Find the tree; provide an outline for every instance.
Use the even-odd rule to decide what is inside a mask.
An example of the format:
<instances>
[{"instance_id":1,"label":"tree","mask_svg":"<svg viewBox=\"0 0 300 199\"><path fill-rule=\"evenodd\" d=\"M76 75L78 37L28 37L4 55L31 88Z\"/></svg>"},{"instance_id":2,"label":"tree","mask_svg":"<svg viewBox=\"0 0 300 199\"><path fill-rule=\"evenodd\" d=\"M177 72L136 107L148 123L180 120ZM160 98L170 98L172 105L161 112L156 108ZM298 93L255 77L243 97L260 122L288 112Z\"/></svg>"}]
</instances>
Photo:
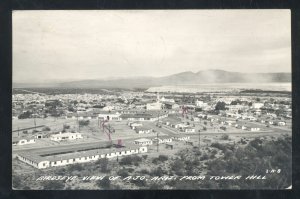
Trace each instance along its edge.
<instances>
[{"instance_id":1,"label":"tree","mask_svg":"<svg viewBox=\"0 0 300 199\"><path fill-rule=\"evenodd\" d=\"M89 120L79 120L79 125L82 126L88 126L90 122Z\"/></svg>"},{"instance_id":2,"label":"tree","mask_svg":"<svg viewBox=\"0 0 300 199\"><path fill-rule=\"evenodd\" d=\"M215 105L215 110L219 111L222 110L226 110L225 104L226 106L225 102L217 102L216 107Z\"/></svg>"},{"instance_id":3,"label":"tree","mask_svg":"<svg viewBox=\"0 0 300 199\"><path fill-rule=\"evenodd\" d=\"M18 116L18 119L24 119L31 118L32 112L28 111L24 112Z\"/></svg>"},{"instance_id":4,"label":"tree","mask_svg":"<svg viewBox=\"0 0 300 199\"><path fill-rule=\"evenodd\" d=\"M222 137L223 140L228 140L229 139L229 135L227 134L223 134Z\"/></svg>"}]
</instances>

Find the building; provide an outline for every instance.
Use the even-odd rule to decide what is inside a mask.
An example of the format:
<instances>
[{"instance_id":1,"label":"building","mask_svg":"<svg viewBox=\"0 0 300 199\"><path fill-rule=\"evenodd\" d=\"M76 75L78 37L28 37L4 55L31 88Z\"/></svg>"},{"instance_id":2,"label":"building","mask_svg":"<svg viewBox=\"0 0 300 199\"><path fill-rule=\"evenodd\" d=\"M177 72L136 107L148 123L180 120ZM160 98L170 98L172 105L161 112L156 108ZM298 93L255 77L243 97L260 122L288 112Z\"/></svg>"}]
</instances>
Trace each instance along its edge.
<instances>
[{"instance_id":1,"label":"building","mask_svg":"<svg viewBox=\"0 0 300 199\"><path fill-rule=\"evenodd\" d=\"M174 99L162 97L162 98L159 99L160 102L164 102L175 103L175 100Z\"/></svg>"},{"instance_id":2,"label":"building","mask_svg":"<svg viewBox=\"0 0 300 199\"><path fill-rule=\"evenodd\" d=\"M36 142L34 138L12 138L12 145L17 146L31 144L37 143Z\"/></svg>"},{"instance_id":3,"label":"building","mask_svg":"<svg viewBox=\"0 0 300 199\"><path fill-rule=\"evenodd\" d=\"M152 129L149 129L141 127L136 127L135 129L136 133L141 134L147 134L152 132Z\"/></svg>"},{"instance_id":4,"label":"building","mask_svg":"<svg viewBox=\"0 0 300 199\"><path fill-rule=\"evenodd\" d=\"M187 127L188 128L183 128L183 132L188 133L195 133L195 128Z\"/></svg>"},{"instance_id":5,"label":"building","mask_svg":"<svg viewBox=\"0 0 300 199\"><path fill-rule=\"evenodd\" d=\"M158 102L151 103L147 103L146 105L146 109L149 110L161 110L162 108L162 103L161 103L157 101Z\"/></svg>"},{"instance_id":6,"label":"building","mask_svg":"<svg viewBox=\"0 0 300 199\"><path fill-rule=\"evenodd\" d=\"M165 102L164 105L165 108L168 109L179 109L179 105L175 103L171 102Z\"/></svg>"},{"instance_id":7,"label":"building","mask_svg":"<svg viewBox=\"0 0 300 199\"><path fill-rule=\"evenodd\" d=\"M133 122L128 123L128 125L133 129L137 128L135 127L140 127L144 125L141 123Z\"/></svg>"},{"instance_id":8,"label":"building","mask_svg":"<svg viewBox=\"0 0 300 199\"><path fill-rule=\"evenodd\" d=\"M148 151L147 147L143 146L136 149L123 150L115 149L115 151L107 150L90 150L73 153L66 155L65 151L61 151L61 155L56 153L52 155L47 154L47 155L43 154L33 153L19 153L17 156L18 159L34 167L39 169L43 169L51 167L64 166L74 164L90 162L96 161L100 159L107 158L109 158L107 159L119 157L131 155L138 154L146 153Z\"/></svg>"},{"instance_id":9,"label":"building","mask_svg":"<svg viewBox=\"0 0 300 199\"><path fill-rule=\"evenodd\" d=\"M98 114L98 118L101 120L120 120L120 117L121 113L112 111L102 111Z\"/></svg>"},{"instance_id":10,"label":"building","mask_svg":"<svg viewBox=\"0 0 300 199\"><path fill-rule=\"evenodd\" d=\"M277 124L279 126L285 126L286 124L286 122L282 121L278 121Z\"/></svg>"},{"instance_id":11,"label":"building","mask_svg":"<svg viewBox=\"0 0 300 199\"><path fill-rule=\"evenodd\" d=\"M65 133L61 133L61 132L58 134L54 134L50 136L50 138L52 141L56 141L58 142L66 140L72 140L81 139L83 138L81 134L79 133L71 133L69 132Z\"/></svg>"},{"instance_id":12,"label":"building","mask_svg":"<svg viewBox=\"0 0 300 199\"><path fill-rule=\"evenodd\" d=\"M253 103L252 106L252 108L257 109L259 109L264 106L264 103Z\"/></svg>"},{"instance_id":13,"label":"building","mask_svg":"<svg viewBox=\"0 0 300 199\"><path fill-rule=\"evenodd\" d=\"M153 141L149 139L145 138L141 138L136 140L133 142L137 145L146 146L148 145L152 145L153 143Z\"/></svg>"},{"instance_id":14,"label":"building","mask_svg":"<svg viewBox=\"0 0 300 199\"><path fill-rule=\"evenodd\" d=\"M229 121L225 121L225 124L229 126L231 126L235 124L236 122L237 121L233 121L227 120Z\"/></svg>"},{"instance_id":15,"label":"building","mask_svg":"<svg viewBox=\"0 0 300 199\"><path fill-rule=\"evenodd\" d=\"M251 126L250 131L260 131L260 128L256 127L252 127Z\"/></svg>"}]
</instances>

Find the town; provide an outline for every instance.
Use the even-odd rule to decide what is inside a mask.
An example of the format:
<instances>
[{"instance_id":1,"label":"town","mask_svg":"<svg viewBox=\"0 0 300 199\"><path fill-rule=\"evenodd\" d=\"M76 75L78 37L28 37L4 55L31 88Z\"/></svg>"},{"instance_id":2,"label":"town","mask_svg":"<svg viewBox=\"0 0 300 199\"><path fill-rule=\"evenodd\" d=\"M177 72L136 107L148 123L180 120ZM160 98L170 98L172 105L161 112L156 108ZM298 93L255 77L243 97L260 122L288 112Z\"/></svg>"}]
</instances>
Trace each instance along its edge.
<instances>
[{"instance_id":1,"label":"town","mask_svg":"<svg viewBox=\"0 0 300 199\"><path fill-rule=\"evenodd\" d=\"M26 89L15 89L13 96L12 118L13 126L12 136L13 158L13 164L19 168L14 171L27 172L38 170L44 172L58 168L63 168L69 165L94 164L102 159L109 161L118 162L127 157L146 156L158 159L176 156L180 151L198 149L200 153L211 154L211 148L218 148L217 144L230 144L240 146L245 146L254 139L273 139L285 135L291 136L291 127L292 111L291 96L285 93L280 94L243 92L197 93L163 93L129 90L99 90L99 94L93 93L52 93L47 90L43 92ZM220 157L226 155L220 150L214 150L213 157ZM205 164L210 158L203 157L203 168L206 168ZM204 169L200 174L206 174Z\"/></svg>"}]
</instances>

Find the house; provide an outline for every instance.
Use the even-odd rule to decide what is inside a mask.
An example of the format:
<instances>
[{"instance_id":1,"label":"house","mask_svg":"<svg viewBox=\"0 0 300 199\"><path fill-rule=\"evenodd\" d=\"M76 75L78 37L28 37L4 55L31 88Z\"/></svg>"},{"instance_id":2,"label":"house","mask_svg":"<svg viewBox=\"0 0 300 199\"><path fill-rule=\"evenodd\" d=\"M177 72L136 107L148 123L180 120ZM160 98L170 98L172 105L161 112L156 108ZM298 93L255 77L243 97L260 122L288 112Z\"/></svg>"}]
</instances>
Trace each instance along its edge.
<instances>
[{"instance_id":1,"label":"house","mask_svg":"<svg viewBox=\"0 0 300 199\"><path fill-rule=\"evenodd\" d=\"M141 134L146 134L152 132L152 129L149 129L141 127L136 127L135 129L136 133Z\"/></svg>"},{"instance_id":2,"label":"house","mask_svg":"<svg viewBox=\"0 0 300 199\"><path fill-rule=\"evenodd\" d=\"M181 123L177 123L175 124L171 124L171 127L176 128L180 128L180 129L188 127L188 125Z\"/></svg>"},{"instance_id":3,"label":"house","mask_svg":"<svg viewBox=\"0 0 300 199\"><path fill-rule=\"evenodd\" d=\"M35 137L35 139L42 139L43 137L43 135L41 134L37 134L33 137Z\"/></svg>"},{"instance_id":4,"label":"house","mask_svg":"<svg viewBox=\"0 0 300 199\"><path fill-rule=\"evenodd\" d=\"M145 138L139 138L141 139L134 140L134 142L136 145L140 145L145 146L154 144L153 143L153 141L149 139Z\"/></svg>"},{"instance_id":5,"label":"house","mask_svg":"<svg viewBox=\"0 0 300 199\"><path fill-rule=\"evenodd\" d=\"M133 129L137 128L135 127L140 127L144 125L141 123L130 123L129 126Z\"/></svg>"},{"instance_id":6,"label":"house","mask_svg":"<svg viewBox=\"0 0 300 199\"><path fill-rule=\"evenodd\" d=\"M83 138L81 134L79 133L69 133L71 132L61 133L61 132L58 134L52 134L50 137L51 140L59 142L59 141L70 140L82 139Z\"/></svg>"},{"instance_id":7,"label":"house","mask_svg":"<svg viewBox=\"0 0 300 199\"><path fill-rule=\"evenodd\" d=\"M259 109L264 106L264 103L253 103L252 106L252 108L257 109Z\"/></svg>"},{"instance_id":8,"label":"house","mask_svg":"<svg viewBox=\"0 0 300 199\"><path fill-rule=\"evenodd\" d=\"M274 124L274 121L269 121L268 123L270 124Z\"/></svg>"},{"instance_id":9,"label":"house","mask_svg":"<svg viewBox=\"0 0 300 199\"><path fill-rule=\"evenodd\" d=\"M241 128L243 130L247 130L249 128L243 125Z\"/></svg>"},{"instance_id":10,"label":"house","mask_svg":"<svg viewBox=\"0 0 300 199\"><path fill-rule=\"evenodd\" d=\"M146 105L146 109L149 110L161 110L162 108L162 103L161 103L157 101L158 102L151 103L147 103Z\"/></svg>"},{"instance_id":11,"label":"house","mask_svg":"<svg viewBox=\"0 0 300 199\"><path fill-rule=\"evenodd\" d=\"M236 121L232 121L228 120L230 121L225 121L225 125L231 126L236 123Z\"/></svg>"},{"instance_id":12,"label":"house","mask_svg":"<svg viewBox=\"0 0 300 199\"><path fill-rule=\"evenodd\" d=\"M98 114L98 118L104 120L120 120L120 115L122 115L118 112L112 111L102 111Z\"/></svg>"},{"instance_id":13,"label":"house","mask_svg":"<svg viewBox=\"0 0 300 199\"><path fill-rule=\"evenodd\" d=\"M196 106L197 107L204 108L208 106L208 104L202 101L196 100L195 104Z\"/></svg>"},{"instance_id":14,"label":"house","mask_svg":"<svg viewBox=\"0 0 300 199\"><path fill-rule=\"evenodd\" d=\"M35 139L33 138L13 138L12 141L12 145L17 146L31 144L36 143Z\"/></svg>"},{"instance_id":15,"label":"house","mask_svg":"<svg viewBox=\"0 0 300 199\"><path fill-rule=\"evenodd\" d=\"M286 122L282 121L278 121L277 124L279 126L285 126L286 124Z\"/></svg>"},{"instance_id":16,"label":"house","mask_svg":"<svg viewBox=\"0 0 300 199\"><path fill-rule=\"evenodd\" d=\"M184 127L182 131L186 133L195 133L195 128L187 127L185 129Z\"/></svg>"},{"instance_id":17,"label":"house","mask_svg":"<svg viewBox=\"0 0 300 199\"><path fill-rule=\"evenodd\" d=\"M251 121L257 121L257 118L253 117L254 116L250 116L247 118Z\"/></svg>"},{"instance_id":18,"label":"house","mask_svg":"<svg viewBox=\"0 0 300 199\"><path fill-rule=\"evenodd\" d=\"M251 126L250 131L260 131L260 128L256 127L252 127Z\"/></svg>"},{"instance_id":19,"label":"house","mask_svg":"<svg viewBox=\"0 0 300 199\"><path fill-rule=\"evenodd\" d=\"M172 142L174 140L171 138L165 138L163 139L158 139L159 141L158 142L159 144L168 143Z\"/></svg>"},{"instance_id":20,"label":"house","mask_svg":"<svg viewBox=\"0 0 300 199\"><path fill-rule=\"evenodd\" d=\"M179 107L179 105L173 102L165 102L164 105L165 108L168 109L178 109Z\"/></svg>"},{"instance_id":21,"label":"house","mask_svg":"<svg viewBox=\"0 0 300 199\"><path fill-rule=\"evenodd\" d=\"M197 122L201 121L199 120L201 119L197 117L193 117L192 120L192 121Z\"/></svg>"}]
</instances>

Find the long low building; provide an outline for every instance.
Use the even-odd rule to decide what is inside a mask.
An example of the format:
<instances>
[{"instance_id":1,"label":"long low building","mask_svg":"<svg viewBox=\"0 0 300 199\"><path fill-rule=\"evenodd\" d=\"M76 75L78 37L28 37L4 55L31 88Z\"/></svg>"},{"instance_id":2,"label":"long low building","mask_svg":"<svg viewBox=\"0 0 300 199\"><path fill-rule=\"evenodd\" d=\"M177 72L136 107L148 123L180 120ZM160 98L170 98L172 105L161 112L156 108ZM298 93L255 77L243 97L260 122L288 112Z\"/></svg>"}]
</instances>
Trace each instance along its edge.
<instances>
[{"instance_id":1,"label":"long low building","mask_svg":"<svg viewBox=\"0 0 300 199\"><path fill-rule=\"evenodd\" d=\"M56 154L58 153L52 154L48 154L26 153L21 153L17 155L17 158L22 161L34 167L39 169L43 169L51 167L63 166L80 163L85 163L89 162L96 161L103 158L108 158L108 159L112 158L125 156L132 155L136 154L147 153L148 149L148 148L144 146L142 147L136 148L134 149L120 150L115 149L115 151L107 150L97 150L97 149L86 151L76 152L70 153L64 154L66 153Z\"/></svg>"},{"instance_id":2,"label":"long low building","mask_svg":"<svg viewBox=\"0 0 300 199\"><path fill-rule=\"evenodd\" d=\"M24 145L37 143L36 142L34 138L13 138L12 141L12 145L16 146L17 145Z\"/></svg>"},{"instance_id":3,"label":"long low building","mask_svg":"<svg viewBox=\"0 0 300 199\"><path fill-rule=\"evenodd\" d=\"M59 134L54 134L50 136L50 139L54 141L60 142L61 141L67 140L71 140L82 139L83 138L81 134L79 133L73 133L69 132L63 133L60 132Z\"/></svg>"}]
</instances>

